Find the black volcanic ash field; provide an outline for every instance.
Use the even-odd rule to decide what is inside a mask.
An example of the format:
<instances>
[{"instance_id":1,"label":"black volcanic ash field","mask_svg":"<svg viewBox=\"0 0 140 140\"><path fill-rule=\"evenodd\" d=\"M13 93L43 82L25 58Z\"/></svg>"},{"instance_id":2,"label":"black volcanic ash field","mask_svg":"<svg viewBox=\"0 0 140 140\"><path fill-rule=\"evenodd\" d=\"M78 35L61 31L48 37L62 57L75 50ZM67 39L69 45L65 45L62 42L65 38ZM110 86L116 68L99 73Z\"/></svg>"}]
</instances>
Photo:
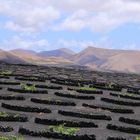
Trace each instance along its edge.
<instances>
[{"instance_id":1,"label":"black volcanic ash field","mask_svg":"<svg viewBox=\"0 0 140 140\"><path fill-rule=\"evenodd\" d=\"M46 67L18 65L1 64L0 73L0 111L9 114L7 116L0 115L0 135L4 136L7 135L14 134L18 136L22 136L25 140L43 140L47 139L54 140L52 139L83 140L135 140L140 134L140 91L139 93L140 76L134 74L112 73L108 73L91 71L78 68L68 68L52 67L50 66ZM80 128L76 135L72 136L68 136L63 134L54 133L50 131L49 126L57 126L64 124L66 128ZM21 84L25 84L29 86L35 85L35 91L26 91L21 88Z\"/></svg>"}]
</instances>

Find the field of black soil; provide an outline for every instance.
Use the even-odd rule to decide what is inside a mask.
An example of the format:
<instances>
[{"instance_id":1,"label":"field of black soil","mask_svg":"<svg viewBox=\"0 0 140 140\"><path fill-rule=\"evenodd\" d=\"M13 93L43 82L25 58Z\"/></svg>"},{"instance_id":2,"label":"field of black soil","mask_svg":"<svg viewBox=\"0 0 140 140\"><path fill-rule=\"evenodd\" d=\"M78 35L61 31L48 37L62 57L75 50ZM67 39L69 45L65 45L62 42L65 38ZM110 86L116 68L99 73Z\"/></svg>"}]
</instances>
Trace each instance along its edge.
<instances>
[{"instance_id":1,"label":"field of black soil","mask_svg":"<svg viewBox=\"0 0 140 140\"><path fill-rule=\"evenodd\" d=\"M0 64L0 136L9 137L7 136L13 135L21 137L25 140L53 140L57 139L62 140L140 140L140 131L140 76L135 74L113 73L109 73L92 71L81 68L68 67L66 68L62 67L42 66L20 65Z\"/></svg>"}]
</instances>

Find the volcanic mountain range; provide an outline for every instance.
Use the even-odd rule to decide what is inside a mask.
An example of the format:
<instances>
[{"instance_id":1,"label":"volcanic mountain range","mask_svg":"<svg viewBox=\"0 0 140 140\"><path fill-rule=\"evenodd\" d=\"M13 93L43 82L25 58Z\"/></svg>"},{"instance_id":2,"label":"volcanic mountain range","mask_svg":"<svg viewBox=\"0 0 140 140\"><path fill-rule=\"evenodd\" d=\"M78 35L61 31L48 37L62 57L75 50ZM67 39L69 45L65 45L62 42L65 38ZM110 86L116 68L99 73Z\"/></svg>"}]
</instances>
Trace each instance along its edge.
<instances>
[{"instance_id":1,"label":"volcanic mountain range","mask_svg":"<svg viewBox=\"0 0 140 140\"><path fill-rule=\"evenodd\" d=\"M95 70L112 71L129 72L140 73L140 51L122 50L105 49L101 48L91 47L87 47L87 48L78 53L76 53L68 49L64 48L48 51L37 52L29 50L17 49L9 51L0 50L0 61L2 62L15 63L26 63L30 64L49 65L47 64L56 65L75 65L86 66Z\"/></svg>"}]
</instances>

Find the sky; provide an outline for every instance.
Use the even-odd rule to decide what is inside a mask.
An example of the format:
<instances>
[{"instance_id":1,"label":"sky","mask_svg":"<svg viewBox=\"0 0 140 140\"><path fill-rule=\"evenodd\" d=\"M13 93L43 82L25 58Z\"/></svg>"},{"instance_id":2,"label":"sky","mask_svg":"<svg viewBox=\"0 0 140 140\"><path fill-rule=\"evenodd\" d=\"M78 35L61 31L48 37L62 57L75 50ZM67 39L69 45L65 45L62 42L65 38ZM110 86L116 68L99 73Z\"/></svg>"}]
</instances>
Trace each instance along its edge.
<instances>
[{"instance_id":1,"label":"sky","mask_svg":"<svg viewBox=\"0 0 140 140\"><path fill-rule=\"evenodd\" d=\"M72 50L78 52L84 49L89 46L92 46L102 48L115 49L136 50L140 50L140 0L0 0L0 49L9 50L18 48L39 51L52 50L62 48L67 48Z\"/></svg>"}]
</instances>

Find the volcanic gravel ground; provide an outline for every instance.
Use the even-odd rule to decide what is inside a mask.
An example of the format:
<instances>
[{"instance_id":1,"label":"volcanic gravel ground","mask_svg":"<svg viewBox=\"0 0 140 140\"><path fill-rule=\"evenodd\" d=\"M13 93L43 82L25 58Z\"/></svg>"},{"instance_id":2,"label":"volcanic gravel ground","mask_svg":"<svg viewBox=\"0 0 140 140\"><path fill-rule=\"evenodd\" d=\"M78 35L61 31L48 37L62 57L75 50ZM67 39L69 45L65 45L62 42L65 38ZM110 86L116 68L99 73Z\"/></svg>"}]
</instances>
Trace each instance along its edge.
<instances>
[{"instance_id":1,"label":"volcanic gravel ground","mask_svg":"<svg viewBox=\"0 0 140 140\"><path fill-rule=\"evenodd\" d=\"M111 130L107 129L107 125L110 124L119 126L135 128L139 129L140 127L139 125L130 124L128 123L120 122L119 119L121 117L138 120L140 121L140 106L133 106L121 105L114 103L102 101L101 98L115 99L115 100L127 102L140 102L139 100L123 98L115 96L111 96L110 93L120 94L124 95L126 94L130 96L140 97L140 94L127 93L127 89L130 88L139 91L138 87L140 86L140 76L133 74L115 73L111 73L99 72L70 67L69 68L51 67L52 66L44 67L43 66L17 65L1 64L0 70L1 72L6 71L13 73L1 74L0 82L16 82L28 84L43 85L63 86L61 90L45 88L37 88L37 90L47 90L49 94L28 93L24 93L9 91L6 89L10 88L17 89L21 89L20 85L0 84L1 89L0 92L0 96L21 96L25 98L25 100L6 100L0 99L0 111L4 111L7 113L11 113L23 115L27 117L29 121L25 122L12 122L0 121L0 126L11 126L14 130L11 132L0 132L0 135L5 135L14 134L19 135L18 130L22 127L34 131L40 131L45 129L49 131L48 127L49 125L39 124L35 123L35 118L39 118L53 120L60 120L76 122L81 122L79 121L88 122L92 122L99 126L98 128L92 127L79 127L80 131L76 134L81 135L87 134L90 135L95 135L97 140L107 140L108 137L119 137L126 138L126 140L135 140L136 136L140 135L140 134L135 134L132 132L121 132L118 130ZM82 88L78 86L71 86L68 84L76 82L75 81L82 84L85 87L92 85L94 86L94 83L101 83L103 82L107 84L110 82L118 85L122 87L122 91L118 92L114 90L104 90L99 88L95 91L103 91L103 94L93 94L87 94L76 92L76 89ZM2 107L2 103L9 105L24 107L30 107L45 108L51 110L51 113L42 113L30 112L18 110L16 112L14 108L8 108ZM85 114L100 115L105 115L111 117L112 120L97 119L93 119L75 116L65 115L58 113L59 110ZM70 106L50 104L36 103L31 101L31 98L46 100L60 101L65 102L72 102L76 104L76 106ZM116 108L121 109L131 109L134 113L124 113L112 112L107 109L105 110L101 109L100 107ZM76 96L94 96L96 99L79 99L74 97L58 96L56 93L57 91L63 95L68 94ZM47 139L52 140L51 138L35 137L34 136L22 135L25 140L43 140ZM54 80L59 81L59 79L63 81L71 80L71 82L66 82L68 85L62 84L53 83L50 81ZM22 80L15 79L16 77L30 78L33 80L26 79ZM38 81L34 80L36 78L44 78L45 82ZM91 107L89 107L93 105L97 107L96 109ZM75 90L68 90L69 87ZM90 105L86 107L82 104ZM9 79L6 78L9 77Z\"/></svg>"}]
</instances>

